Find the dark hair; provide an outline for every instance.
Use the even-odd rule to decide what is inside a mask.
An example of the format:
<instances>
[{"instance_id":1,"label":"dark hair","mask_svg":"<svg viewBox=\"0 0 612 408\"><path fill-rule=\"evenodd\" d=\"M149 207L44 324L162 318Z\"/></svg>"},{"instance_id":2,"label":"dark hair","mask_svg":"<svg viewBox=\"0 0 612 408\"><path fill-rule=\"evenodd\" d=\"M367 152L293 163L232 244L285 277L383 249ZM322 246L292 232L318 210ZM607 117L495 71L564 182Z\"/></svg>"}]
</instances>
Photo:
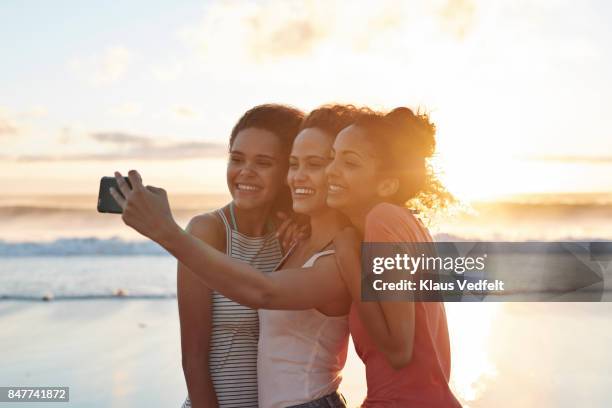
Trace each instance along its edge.
<instances>
[{"instance_id":1,"label":"dark hair","mask_svg":"<svg viewBox=\"0 0 612 408\"><path fill-rule=\"evenodd\" d=\"M283 150L287 157L287 164L290 150L304 116L303 112L295 108L286 105L276 104L265 104L256 106L245 112L235 125L232 130L230 137L229 146L230 151L239 132L248 128L255 128L269 131L276 135L281 143ZM289 187L283 184L275 201L272 208L272 212L282 211L287 213L291 211L292 207L291 193Z\"/></svg>"},{"instance_id":2,"label":"dark hair","mask_svg":"<svg viewBox=\"0 0 612 408\"><path fill-rule=\"evenodd\" d=\"M300 126L300 131L309 128L316 128L334 137L343 129L353 123L356 119L361 110L352 105L331 104L327 105L324 105L310 112L303 120Z\"/></svg>"},{"instance_id":3,"label":"dark hair","mask_svg":"<svg viewBox=\"0 0 612 408\"><path fill-rule=\"evenodd\" d=\"M372 141L379 158L379 167L382 172L399 179L399 189L389 200L398 205L408 205L423 210L433 210L445 208L455 200L438 179L427 159L433 156L436 147L435 134L436 129L426 113L414 113L411 109L404 107L399 107L385 114L369 110L362 110L354 124L366 132Z\"/></svg>"},{"instance_id":4,"label":"dark hair","mask_svg":"<svg viewBox=\"0 0 612 408\"><path fill-rule=\"evenodd\" d=\"M230 137L229 145L230 150L238 133L243 130L249 128L256 128L266 130L275 134L281 142L285 151L289 152L291 148L293 141L299 130L300 125L304 117L303 112L295 108L286 105L276 104L264 104L256 106L245 112L235 125L232 130Z\"/></svg>"}]
</instances>

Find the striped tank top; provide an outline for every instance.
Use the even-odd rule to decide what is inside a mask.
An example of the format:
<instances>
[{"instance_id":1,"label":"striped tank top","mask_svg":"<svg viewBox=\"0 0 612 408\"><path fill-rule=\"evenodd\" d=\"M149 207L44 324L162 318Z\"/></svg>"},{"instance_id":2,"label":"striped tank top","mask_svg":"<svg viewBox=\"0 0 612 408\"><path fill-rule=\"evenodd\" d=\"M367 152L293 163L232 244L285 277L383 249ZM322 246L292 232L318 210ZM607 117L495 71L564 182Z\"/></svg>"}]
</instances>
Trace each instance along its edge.
<instances>
[{"instance_id":1,"label":"striped tank top","mask_svg":"<svg viewBox=\"0 0 612 408\"><path fill-rule=\"evenodd\" d=\"M219 407L226 408L258 407L257 362L257 353L259 334L258 312L229 299L214 290L212 296L212 328L209 355L209 368ZM260 237L250 237L238 231L232 218L233 229L223 212L220 208L217 213L224 223L226 231L226 253L230 257L247 263L263 272L271 272L282 258L282 250L273 230ZM188 396L182 408L192 407Z\"/></svg>"}]
</instances>

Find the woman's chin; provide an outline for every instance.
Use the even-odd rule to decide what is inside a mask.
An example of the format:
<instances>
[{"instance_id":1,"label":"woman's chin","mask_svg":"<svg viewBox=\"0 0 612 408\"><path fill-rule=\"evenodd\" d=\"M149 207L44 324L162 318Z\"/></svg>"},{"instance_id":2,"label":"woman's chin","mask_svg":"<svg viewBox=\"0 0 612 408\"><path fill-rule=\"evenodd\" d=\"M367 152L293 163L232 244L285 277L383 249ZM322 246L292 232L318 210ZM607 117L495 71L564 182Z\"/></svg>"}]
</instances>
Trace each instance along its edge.
<instances>
[{"instance_id":1,"label":"woman's chin","mask_svg":"<svg viewBox=\"0 0 612 408\"><path fill-rule=\"evenodd\" d=\"M249 210L265 206L266 202L260 198L250 197L241 197L239 193L233 197L234 205L238 208L245 210Z\"/></svg>"},{"instance_id":2,"label":"woman's chin","mask_svg":"<svg viewBox=\"0 0 612 408\"><path fill-rule=\"evenodd\" d=\"M300 214L310 216L317 213L323 211L328 208L325 202L323 203L309 204L311 203L301 203L294 200L293 205L293 210L296 214Z\"/></svg>"},{"instance_id":3,"label":"woman's chin","mask_svg":"<svg viewBox=\"0 0 612 408\"><path fill-rule=\"evenodd\" d=\"M330 194L327 197L326 202L327 206L334 209L340 210L346 206L347 202L345 198L338 195L334 195Z\"/></svg>"},{"instance_id":4,"label":"woman's chin","mask_svg":"<svg viewBox=\"0 0 612 408\"><path fill-rule=\"evenodd\" d=\"M304 208L304 206L298 205L295 204L295 201L292 207L293 212L297 214L309 215L310 212L308 208Z\"/></svg>"}]
</instances>

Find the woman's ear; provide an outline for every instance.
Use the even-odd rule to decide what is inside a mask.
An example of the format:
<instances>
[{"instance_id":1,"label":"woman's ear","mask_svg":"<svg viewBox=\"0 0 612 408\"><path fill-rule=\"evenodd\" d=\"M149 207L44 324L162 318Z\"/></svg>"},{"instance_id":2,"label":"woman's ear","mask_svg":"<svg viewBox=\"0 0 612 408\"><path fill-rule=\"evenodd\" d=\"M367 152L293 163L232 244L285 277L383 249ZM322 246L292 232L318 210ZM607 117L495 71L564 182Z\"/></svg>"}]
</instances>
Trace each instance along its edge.
<instances>
[{"instance_id":1,"label":"woman's ear","mask_svg":"<svg viewBox=\"0 0 612 408\"><path fill-rule=\"evenodd\" d=\"M379 197L386 198L393 196L399 189L399 179L395 178L385 178L378 182L377 189L377 193Z\"/></svg>"}]
</instances>

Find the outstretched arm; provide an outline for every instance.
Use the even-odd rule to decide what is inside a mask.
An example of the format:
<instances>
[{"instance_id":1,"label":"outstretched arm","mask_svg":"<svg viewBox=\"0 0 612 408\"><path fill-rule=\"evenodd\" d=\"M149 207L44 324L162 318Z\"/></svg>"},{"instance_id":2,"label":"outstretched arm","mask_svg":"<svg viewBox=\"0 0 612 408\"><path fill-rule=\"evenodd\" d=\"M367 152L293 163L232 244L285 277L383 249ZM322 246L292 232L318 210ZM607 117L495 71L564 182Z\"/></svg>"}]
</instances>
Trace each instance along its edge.
<instances>
[{"instance_id":1,"label":"outstretched arm","mask_svg":"<svg viewBox=\"0 0 612 408\"><path fill-rule=\"evenodd\" d=\"M319 259L313 267L292 269L266 274L262 273L248 264L231 258L181 230L168 235L166 240L159 243L184 264L209 287L238 302L252 308L301 310L320 307L338 299L346 294L346 289L338 271L335 261L332 256Z\"/></svg>"},{"instance_id":2,"label":"outstretched arm","mask_svg":"<svg viewBox=\"0 0 612 408\"><path fill-rule=\"evenodd\" d=\"M133 189L129 188L119 173L115 174L123 196L113 192L113 196L123 209L122 219L129 226L160 244L209 287L242 304L254 308L299 310L317 308L346 296L346 289L333 257L325 257L317 261L313 267L304 269L300 268L267 274L263 274L248 264L233 259L190 234L180 228L173 219L165 191L155 187L144 187L137 172L130 171L129 176Z\"/></svg>"},{"instance_id":3,"label":"outstretched arm","mask_svg":"<svg viewBox=\"0 0 612 408\"><path fill-rule=\"evenodd\" d=\"M378 348L385 356L390 365L394 368L399 369L405 366L411 361L414 342L415 322L415 311L413 302L395 302L361 301L361 275L360 252L361 237L359 237L353 228L343 230L335 239L334 243L336 248L336 258L342 276L345 281L358 312L360 319L366 330Z\"/></svg>"}]
</instances>

